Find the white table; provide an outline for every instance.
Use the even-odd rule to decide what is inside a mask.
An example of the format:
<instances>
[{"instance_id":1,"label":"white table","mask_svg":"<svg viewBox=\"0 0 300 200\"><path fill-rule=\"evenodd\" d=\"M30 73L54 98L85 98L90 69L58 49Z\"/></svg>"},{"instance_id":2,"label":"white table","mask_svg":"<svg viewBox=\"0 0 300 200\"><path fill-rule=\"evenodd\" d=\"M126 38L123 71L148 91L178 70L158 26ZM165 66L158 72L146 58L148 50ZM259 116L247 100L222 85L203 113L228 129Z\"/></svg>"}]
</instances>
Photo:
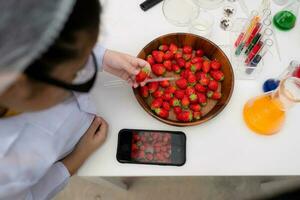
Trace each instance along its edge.
<instances>
[{"instance_id":1,"label":"white table","mask_svg":"<svg viewBox=\"0 0 300 200\"><path fill-rule=\"evenodd\" d=\"M115 88L103 88L102 82L115 79L102 72L96 87L93 91L93 97L96 103L100 115L104 117L110 125L109 134L106 142L98 151L94 153L79 171L77 175L84 176L185 176L210 175L289 175L300 174L300 133L299 128L300 106L293 108L288 114L285 126L278 134L267 137L255 134L248 129L242 120L242 109L244 104L248 99L261 93L262 82L267 78L277 76L288 64L291 59L300 59L300 19L295 28L289 32L276 32L281 52L282 62L275 56L266 59L264 70L256 81L236 80L233 95L228 105L217 117L199 126L179 128L164 124L153 118L143 110L136 100L130 87L126 86ZM138 6L143 0L136 1L106 0L103 11L100 43L108 48L113 49L135 55L150 41L160 35L172 32L187 32L188 28L178 28L168 23L162 13L162 3L144 13ZM187 136L187 163L181 167L126 164L120 164L116 159L117 140L118 132L123 128L134 128L168 130L177 130L185 132ZM221 9L211 11L215 16L215 29L211 38L218 44L226 44L228 40L227 34L219 29L219 20L222 15ZM259 6L260 1L245 0L251 10ZM279 7L272 5L272 10L277 11ZM243 16L240 10L237 15Z\"/></svg>"}]
</instances>

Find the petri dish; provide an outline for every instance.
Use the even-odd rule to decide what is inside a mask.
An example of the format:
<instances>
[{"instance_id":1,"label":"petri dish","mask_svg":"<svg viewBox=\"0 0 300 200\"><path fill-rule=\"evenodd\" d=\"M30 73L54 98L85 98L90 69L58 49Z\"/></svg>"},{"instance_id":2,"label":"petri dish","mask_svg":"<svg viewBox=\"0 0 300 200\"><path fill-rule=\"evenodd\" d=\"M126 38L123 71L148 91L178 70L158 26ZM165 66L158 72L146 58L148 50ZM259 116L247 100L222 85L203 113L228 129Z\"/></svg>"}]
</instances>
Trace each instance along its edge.
<instances>
[{"instance_id":1,"label":"petri dish","mask_svg":"<svg viewBox=\"0 0 300 200\"><path fill-rule=\"evenodd\" d=\"M198 17L193 20L190 25L190 32L197 35L209 37L212 31L212 30L214 23L214 16L211 14L205 11L201 11L198 16Z\"/></svg>"},{"instance_id":2,"label":"petri dish","mask_svg":"<svg viewBox=\"0 0 300 200\"><path fill-rule=\"evenodd\" d=\"M216 9L220 7L222 5L223 1L224 0L193 0L199 7L207 9Z\"/></svg>"},{"instance_id":3,"label":"petri dish","mask_svg":"<svg viewBox=\"0 0 300 200\"><path fill-rule=\"evenodd\" d=\"M192 20L193 20L197 17L199 13L199 9L197 5L191 0L164 0L163 7L163 13L166 19L171 23L176 26L188 26Z\"/></svg>"}]
</instances>

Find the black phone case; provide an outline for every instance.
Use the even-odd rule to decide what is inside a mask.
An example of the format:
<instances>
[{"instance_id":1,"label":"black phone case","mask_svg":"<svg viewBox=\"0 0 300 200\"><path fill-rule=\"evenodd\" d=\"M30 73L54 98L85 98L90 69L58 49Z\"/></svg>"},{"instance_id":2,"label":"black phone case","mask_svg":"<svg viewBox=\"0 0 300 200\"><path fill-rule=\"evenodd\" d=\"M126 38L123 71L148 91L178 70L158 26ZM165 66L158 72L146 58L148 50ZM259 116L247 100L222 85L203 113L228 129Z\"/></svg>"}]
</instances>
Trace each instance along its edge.
<instances>
[{"instance_id":1,"label":"black phone case","mask_svg":"<svg viewBox=\"0 0 300 200\"><path fill-rule=\"evenodd\" d=\"M144 164L151 165L174 166L183 166L186 162L186 136L184 132L178 131L174 131L158 130L154 130L136 129L123 129L119 131L118 136L118 142L117 149L116 158L120 163L135 164ZM179 164L173 163L163 163L145 162L139 162L124 160L120 159L119 156L121 151L120 147L121 139L120 134L125 131L146 131L153 132L151 131L166 133L175 134L179 134L184 136L184 147L183 162Z\"/></svg>"}]
</instances>

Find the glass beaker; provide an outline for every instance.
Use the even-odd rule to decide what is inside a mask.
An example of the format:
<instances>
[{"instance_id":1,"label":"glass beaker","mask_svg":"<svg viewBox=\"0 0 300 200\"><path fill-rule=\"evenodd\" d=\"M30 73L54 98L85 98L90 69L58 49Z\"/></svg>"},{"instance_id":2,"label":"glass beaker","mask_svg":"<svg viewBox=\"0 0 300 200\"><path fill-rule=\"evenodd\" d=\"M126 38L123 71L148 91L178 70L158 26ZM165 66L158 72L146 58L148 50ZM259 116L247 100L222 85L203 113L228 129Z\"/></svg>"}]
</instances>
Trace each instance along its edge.
<instances>
[{"instance_id":1,"label":"glass beaker","mask_svg":"<svg viewBox=\"0 0 300 200\"><path fill-rule=\"evenodd\" d=\"M214 23L214 16L211 14L203 10L201 10L198 15L198 17L191 21L190 27L189 29L191 33L202 36L207 37L209 37L212 31L212 30Z\"/></svg>"},{"instance_id":2,"label":"glass beaker","mask_svg":"<svg viewBox=\"0 0 300 200\"><path fill-rule=\"evenodd\" d=\"M243 110L243 114L244 120L248 127L255 132L259 134L266 135L271 135L277 133L281 129L284 124L286 115L286 111L296 103L300 103L300 79L295 77L287 77L281 81L279 87L275 91L267 93L249 100L245 105Z\"/></svg>"}]
</instances>

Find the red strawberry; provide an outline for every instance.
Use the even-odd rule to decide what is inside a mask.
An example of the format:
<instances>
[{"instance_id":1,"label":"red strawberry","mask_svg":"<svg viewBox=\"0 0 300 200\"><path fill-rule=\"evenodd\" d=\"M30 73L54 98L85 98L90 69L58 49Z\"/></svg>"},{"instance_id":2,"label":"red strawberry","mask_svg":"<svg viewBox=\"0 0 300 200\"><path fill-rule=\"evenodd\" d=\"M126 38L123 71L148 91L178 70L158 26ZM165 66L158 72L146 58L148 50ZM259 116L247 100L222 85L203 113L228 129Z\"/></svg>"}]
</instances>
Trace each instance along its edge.
<instances>
[{"instance_id":1,"label":"red strawberry","mask_svg":"<svg viewBox=\"0 0 300 200\"><path fill-rule=\"evenodd\" d=\"M169 86L170 86L170 82L167 80L163 80L165 81L160 81L159 83L161 87L165 88Z\"/></svg>"},{"instance_id":2,"label":"red strawberry","mask_svg":"<svg viewBox=\"0 0 300 200\"><path fill-rule=\"evenodd\" d=\"M152 92L152 96L155 98L159 98L162 97L164 92L161 90L156 90L153 94Z\"/></svg>"},{"instance_id":3,"label":"red strawberry","mask_svg":"<svg viewBox=\"0 0 300 200\"><path fill-rule=\"evenodd\" d=\"M179 106L181 105L180 101L176 98L172 98L170 101L170 105L174 107Z\"/></svg>"},{"instance_id":4,"label":"red strawberry","mask_svg":"<svg viewBox=\"0 0 300 200\"><path fill-rule=\"evenodd\" d=\"M196 64L192 64L191 67L191 71L193 72L200 71L202 67L202 63L194 63Z\"/></svg>"},{"instance_id":5,"label":"red strawberry","mask_svg":"<svg viewBox=\"0 0 300 200\"><path fill-rule=\"evenodd\" d=\"M197 92L200 92L205 93L207 91L206 87L198 83L194 86L194 87Z\"/></svg>"},{"instance_id":6,"label":"red strawberry","mask_svg":"<svg viewBox=\"0 0 300 200\"><path fill-rule=\"evenodd\" d=\"M140 159L144 159L145 155L146 154L142 151L141 150L138 154L138 158Z\"/></svg>"},{"instance_id":7,"label":"red strawberry","mask_svg":"<svg viewBox=\"0 0 300 200\"><path fill-rule=\"evenodd\" d=\"M209 92L208 90L206 94L208 98L212 98L212 97L214 93L213 91L209 90Z\"/></svg>"},{"instance_id":8,"label":"red strawberry","mask_svg":"<svg viewBox=\"0 0 300 200\"><path fill-rule=\"evenodd\" d=\"M184 111L180 113L176 116L178 120L184 122L188 122L193 120L193 116L191 112L192 111Z\"/></svg>"},{"instance_id":9,"label":"red strawberry","mask_svg":"<svg viewBox=\"0 0 300 200\"><path fill-rule=\"evenodd\" d=\"M188 108L188 107L190 103L190 101L188 97L186 96L185 96L181 99L181 103L182 107L187 108Z\"/></svg>"},{"instance_id":10,"label":"red strawberry","mask_svg":"<svg viewBox=\"0 0 300 200\"><path fill-rule=\"evenodd\" d=\"M155 75L160 76L164 75L164 74L166 71L166 69L163 64L155 64L151 66L152 71Z\"/></svg>"},{"instance_id":11,"label":"red strawberry","mask_svg":"<svg viewBox=\"0 0 300 200\"><path fill-rule=\"evenodd\" d=\"M213 91L216 91L218 89L218 85L219 86L217 81L213 80L211 80L208 85L208 88Z\"/></svg>"},{"instance_id":12,"label":"red strawberry","mask_svg":"<svg viewBox=\"0 0 300 200\"><path fill-rule=\"evenodd\" d=\"M177 90L176 86L173 86L171 85L165 89L166 94L167 93L171 93L172 94Z\"/></svg>"},{"instance_id":13,"label":"red strawberry","mask_svg":"<svg viewBox=\"0 0 300 200\"><path fill-rule=\"evenodd\" d=\"M177 63L181 68L185 66L185 60L183 58L179 58L178 60L177 58Z\"/></svg>"},{"instance_id":14,"label":"red strawberry","mask_svg":"<svg viewBox=\"0 0 300 200\"><path fill-rule=\"evenodd\" d=\"M202 70L204 73L208 73L210 70L211 65L210 67L211 64L210 61L205 60L203 63Z\"/></svg>"},{"instance_id":15,"label":"red strawberry","mask_svg":"<svg viewBox=\"0 0 300 200\"><path fill-rule=\"evenodd\" d=\"M195 94L191 94L189 97L190 102L193 103L199 102L198 101L198 96Z\"/></svg>"},{"instance_id":16,"label":"red strawberry","mask_svg":"<svg viewBox=\"0 0 300 200\"><path fill-rule=\"evenodd\" d=\"M173 57L173 53L170 51L166 51L164 55L164 60L171 60Z\"/></svg>"},{"instance_id":17,"label":"red strawberry","mask_svg":"<svg viewBox=\"0 0 300 200\"><path fill-rule=\"evenodd\" d=\"M215 100L217 100L221 99L222 95L220 92L215 91L212 95L212 97L211 98Z\"/></svg>"},{"instance_id":18,"label":"red strawberry","mask_svg":"<svg viewBox=\"0 0 300 200\"><path fill-rule=\"evenodd\" d=\"M171 93L167 93L165 92L162 97L164 99L162 100L169 101L173 98L173 94Z\"/></svg>"},{"instance_id":19,"label":"red strawberry","mask_svg":"<svg viewBox=\"0 0 300 200\"><path fill-rule=\"evenodd\" d=\"M183 54L183 59L186 61L190 60L192 58L192 54Z\"/></svg>"},{"instance_id":20,"label":"red strawberry","mask_svg":"<svg viewBox=\"0 0 300 200\"><path fill-rule=\"evenodd\" d=\"M185 90L185 94L188 96L192 95L190 94L195 94L195 90L194 87L189 86L189 88L188 86Z\"/></svg>"},{"instance_id":21,"label":"red strawberry","mask_svg":"<svg viewBox=\"0 0 300 200\"><path fill-rule=\"evenodd\" d=\"M153 159L153 154L149 153L146 154L146 158L148 161L152 161Z\"/></svg>"},{"instance_id":22,"label":"red strawberry","mask_svg":"<svg viewBox=\"0 0 300 200\"><path fill-rule=\"evenodd\" d=\"M181 59L183 55L182 53L183 52L177 51L174 56L174 57L177 61L180 57Z\"/></svg>"},{"instance_id":23,"label":"red strawberry","mask_svg":"<svg viewBox=\"0 0 300 200\"><path fill-rule=\"evenodd\" d=\"M175 73L179 74L181 70L179 65L175 64L172 65L172 69Z\"/></svg>"},{"instance_id":24,"label":"red strawberry","mask_svg":"<svg viewBox=\"0 0 300 200\"><path fill-rule=\"evenodd\" d=\"M179 79L175 82L177 86L181 89L183 89L187 88L188 84L187 80L182 78L180 79Z\"/></svg>"},{"instance_id":25,"label":"red strawberry","mask_svg":"<svg viewBox=\"0 0 300 200\"><path fill-rule=\"evenodd\" d=\"M182 78L187 79L189 75L189 74L193 73L189 70L187 69L183 71L182 72L180 75Z\"/></svg>"},{"instance_id":26,"label":"red strawberry","mask_svg":"<svg viewBox=\"0 0 300 200\"><path fill-rule=\"evenodd\" d=\"M213 60L211 63L211 68L214 70L219 70L221 67L221 62L220 64L217 60Z\"/></svg>"},{"instance_id":27,"label":"red strawberry","mask_svg":"<svg viewBox=\"0 0 300 200\"><path fill-rule=\"evenodd\" d=\"M190 62L186 62L185 65L185 69L190 70L192 65L193 64L189 61Z\"/></svg>"},{"instance_id":28,"label":"red strawberry","mask_svg":"<svg viewBox=\"0 0 300 200\"><path fill-rule=\"evenodd\" d=\"M155 64L155 61L152 55L148 55L147 58L147 62L151 65Z\"/></svg>"},{"instance_id":29,"label":"red strawberry","mask_svg":"<svg viewBox=\"0 0 300 200\"><path fill-rule=\"evenodd\" d=\"M174 93L175 97L179 99L182 99L184 97L185 93L185 91L183 90L176 90Z\"/></svg>"},{"instance_id":30,"label":"red strawberry","mask_svg":"<svg viewBox=\"0 0 300 200\"><path fill-rule=\"evenodd\" d=\"M163 64L167 71L172 71L172 62L169 60L165 60L163 63Z\"/></svg>"},{"instance_id":31,"label":"red strawberry","mask_svg":"<svg viewBox=\"0 0 300 200\"><path fill-rule=\"evenodd\" d=\"M223 81L224 79L224 75L222 71L218 70L216 71L211 71L210 74L214 80L215 79L217 81Z\"/></svg>"},{"instance_id":32,"label":"red strawberry","mask_svg":"<svg viewBox=\"0 0 300 200\"><path fill-rule=\"evenodd\" d=\"M177 45L176 45L173 43L171 43L169 47L169 49L174 55L176 53L178 49Z\"/></svg>"},{"instance_id":33,"label":"red strawberry","mask_svg":"<svg viewBox=\"0 0 300 200\"><path fill-rule=\"evenodd\" d=\"M168 45L163 44L159 46L159 50L165 52L169 49Z\"/></svg>"},{"instance_id":34,"label":"red strawberry","mask_svg":"<svg viewBox=\"0 0 300 200\"><path fill-rule=\"evenodd\" d=\"M182 112L182 110L180 106L177 106L173 108L175 114L177 115Z\"/></svg>"},{"instance_id":35,"label":"red strawberry","mask_svg":"<svg viewBox=\"0 0 300 200\"><path fill-rule=\"evenodd\" d=\"M153 93L158 89L159 85L159 83L157 82L152 82L148 83L148 85L149 93Z\"/></svg>"},{"instance_id":36,"label":"red strawberry","mask_svg":"<svg viewBox=\"0 0 300 200\"><path fill-rule=\"evenodd\" d=\"M154 59L157 63L162 63L163 61L164 53L161 51L154 50L152 53L152 55Z\"/></svg>"},{"instance_id":37,"label":"red strawberry","mask_svg":"<svg viewBox=\"0 0 300 200\"><path fill-rule=\"evenodd\" d=\"M199 120L201 117L201 112L197 111L198 112L193 112L193 118L197 120Z\"/></svg>"},{"instance_id":38,"label":"red strawberry","mask_svg":"<svg viewBox=\"0 0 300 200\"><path fill-rule=\"evenodd\" d=\"M196 79L198 81L201 79L202 75L201 76L202 72L199 72L199 71L195 73Z\"/></svg>"},{"instance_id":39,"label":"red strawberry","mask_svg":"<svg viewBox=\"0 0 300 200\"><path fill-rule=\"evenodd\" d=\"M200 57L202 57L204 55L204 51L200 49L199 48L196 52L196 55Z\"/></svg>"},{"instance_id":40,"label":"red strawberry","mask_svg":"<svg viewBox=\"0 0 300 200\"><path fill-rule=\"evenodd\" d=\"M189 106L191 110L196 112L201 110L201 106L198 104L192 104Z\"/></svg>"},{"instance_id":41,"label":"red strawberry","mask_svg":"<svg viewBox=\"0 0 300 200\"><path fill-rule=\"evenodd\" d=\"M187 80L189 85L194 86L196 83L197 82L196 77L194 74L189 74L188 79Z\"/></svg>"},{"instance_id":42,"label":"red strawberry","mask_svg":"<svg viewBox=\"0 0 300 200\"><path fill-rule=\"evenodd\" d=\"M183 48L183 52L186 54L191 54L193 49L192 48L191 46L185 45Z\"/></svg>"},{"instance_id":43,"label":"red strawberry","mask_svg":"<svg viewBox=\"0 0 300 200\"><path fill-rule=\"evenodd\" d=\"M140 88L139 92L140 90L140 95L145 98L147 98L149 95L149 91L148 86L147 86L140 87Z\"/></svg>"},{"instance_id":44,"label":"red strawberry","mask_svg":"<svg viewBox=\"0 0 300 200\"><path fill-rule=\"evenodd\" d=\"M152 110L156 110L154 109L159 108L162 106L163 100L162 98L156 98L158 99L154 99L151 104L151 106L150 106Z\"/></svg>"},{"instance_id":45,"label":"red strawberry","mask_svg":"<svg viewBox=\"0 0 300 200\"><path fill-rule=\"evenodd\" d=\"M143 67L140 71L135 77L136 82L138 83L142 82L148 77L150 73L150 69L147 67Z\"/></svg>"},{"instance_id":46,"label":"red strawberry","mask_svg":"<svg viewBox=\"0 0 300 200\"><path fill-rule=\"evenodd\" d=\"M210 80L208 77L202 77L199 82L201 85L206 86L209 84Z\"/></svg>"},{"instance_id":47,"label":"red strawberry","mask_svg":"<svg viewBox=\"0 0 300 200\"><path fill-rule=\"evenodd\" d=\"M162 108L157 108L156 110L155 108L155 113L160 117L164 118L168 118L169 114L170 113L166 110Z\"/></svg>"},{"instance_id":48,"label":"red strawberry","mask_svg":"<svg viewBox=\"0 0 300 200\"><path fill-rule=\"evenodd\" d=\"M191 61L193 64L198 63L202 63L203 62L203 58L199 57L194 57Z\"/></svg>"},{"instance_id":49,"label":"red strawberry","mask_svg":"<svg viewBox=\"0 0 300 200\"><path fill-rule=\"evenodd\" d=\"M202 105L200 106L206 106L207 102L207 96L206 98L205 94L201 93L197 93L198 98L198 102Z\"/></svg>"},{"instance_id":50,"label":"red strawberry","mask_svg":"<svg viewBox=\"0 0 300 200\"><path fill-rule=\"evenodd\" d=\"M162 108L168 111L170 110L170 106L169 102L164 101L162 104Z\"/></svg>"}]
</instances>

